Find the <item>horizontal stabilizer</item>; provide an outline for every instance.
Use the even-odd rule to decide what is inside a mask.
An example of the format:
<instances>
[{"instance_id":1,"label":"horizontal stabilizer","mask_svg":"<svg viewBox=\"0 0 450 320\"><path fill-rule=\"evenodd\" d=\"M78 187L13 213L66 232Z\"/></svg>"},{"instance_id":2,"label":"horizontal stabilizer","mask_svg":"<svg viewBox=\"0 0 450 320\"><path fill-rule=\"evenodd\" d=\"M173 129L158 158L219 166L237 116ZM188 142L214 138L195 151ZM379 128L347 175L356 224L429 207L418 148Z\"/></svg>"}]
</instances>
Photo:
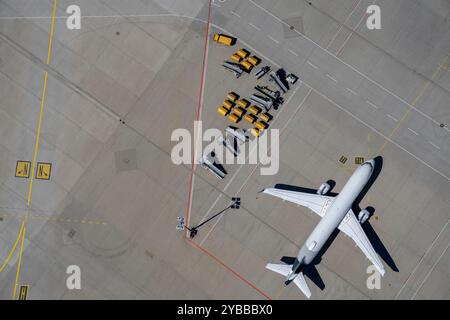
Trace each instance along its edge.
<instances>
[{"instance_id":1,"label":"horizontal stabilizer","mask_svg":"<svg viewBox=\"0 0 450 320\"><path fill-rule=\"evenodd\" d=\"M290 274L292 269L292 265L272 264L270 263L266 265L266 269L267 269L282 275L286 277ZM293 281L296 285L303 293L308 298L310 298L311 294L310 290L307 284L303 275L303 273L299 272L295 277ZM285 283L289 283L289 280L288 282Z\"/></svg>"},{"instance_id":2,"label":"horizontal stabilizer","mask_svg":"<svg viewBox=\"0 0 450 320\"><path fill-rule=\"evenodd\" d=\"M311 293L309 288L307 284L303 275L303 273L299 273L293 281L297 286L305 295L308 299L311 297Z\"/></svg>"},{"instance_id":3,"label":"horizontal stabilizer","mask_svg":"<svg viewBox=\"0 0 450 320\"><path fill-rule=\"evenodd\" d=\"M279 274L286 276L290 273L292 266L289 265L273 264L270 263L266 265L266 269L270 270Z\"/></svg>"}]
</instances>

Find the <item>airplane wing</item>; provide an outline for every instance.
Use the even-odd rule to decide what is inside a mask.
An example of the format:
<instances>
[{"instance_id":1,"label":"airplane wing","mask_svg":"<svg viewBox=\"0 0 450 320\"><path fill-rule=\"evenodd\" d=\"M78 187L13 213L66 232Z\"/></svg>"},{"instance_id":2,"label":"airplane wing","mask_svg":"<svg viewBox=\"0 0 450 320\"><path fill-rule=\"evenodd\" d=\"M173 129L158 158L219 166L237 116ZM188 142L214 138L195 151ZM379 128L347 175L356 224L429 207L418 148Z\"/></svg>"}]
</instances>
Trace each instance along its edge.
<instances>
[{"instance_id":1,"label":"airplane wing","mask_svg":"<svg viewBox=\"0 0 450 320\"><path fill-rule=\"evenodd\" d=\"M269 194L282 199L286 201L289 201L308 208L316 213L321 217L323 217L327 209L331 204L334 200L334 197L320 195L308 193L293 191L275 188L268 188L263 190L263 193Z\"/></svg>"},{"instance_id":2,"label":"airplane wing","mask_svg":"<svg viewBox=\"0 0 450 320\"><path fill-rule=\"evenodd\" d=\"M363 252L366 256L373 264L383 277L385 271L384 267L370 242L351 208L338 227L340 230L353 239L356 244Z\"/></svg>"}]
</instances>

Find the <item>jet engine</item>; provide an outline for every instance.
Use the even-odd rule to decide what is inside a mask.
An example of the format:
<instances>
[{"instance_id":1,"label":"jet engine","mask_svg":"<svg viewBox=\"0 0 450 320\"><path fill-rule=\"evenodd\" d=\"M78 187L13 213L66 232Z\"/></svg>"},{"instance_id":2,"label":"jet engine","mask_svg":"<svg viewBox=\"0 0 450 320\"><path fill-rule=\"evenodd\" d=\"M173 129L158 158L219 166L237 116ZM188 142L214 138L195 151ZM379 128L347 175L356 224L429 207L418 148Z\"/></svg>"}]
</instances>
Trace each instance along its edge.
<instances>
[{"instance_id":1,"label":"jet engine","mask_svg":"<svg viewBox=\"0 0 450 320\"><path fill-rule=\"evenodd\" d=\"M369 219L370 215L369 211L366 209L364 209L360 211L358 215L358 221L361 223L359 224L363 224Z\"/></svg>"},{"instance_id":2,"label":"jet engine","mask_svg":"<svg viewBox=\"0 0 450 320\"><path fill-rule=\"evenodd\" d=\"M322 183L318 189L317 192L318 195L325 195L330 191L331 187L328 183L324 182L326 183Z\"/></svg>"}]
</instances>

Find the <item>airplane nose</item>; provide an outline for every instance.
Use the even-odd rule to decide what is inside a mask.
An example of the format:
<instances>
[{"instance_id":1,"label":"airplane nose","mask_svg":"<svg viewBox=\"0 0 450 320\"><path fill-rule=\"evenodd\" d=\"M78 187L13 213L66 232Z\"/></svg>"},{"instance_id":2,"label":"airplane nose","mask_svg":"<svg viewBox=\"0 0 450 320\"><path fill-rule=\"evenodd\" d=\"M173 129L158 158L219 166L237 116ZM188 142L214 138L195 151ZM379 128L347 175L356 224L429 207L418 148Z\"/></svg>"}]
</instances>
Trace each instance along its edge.
<instances>
[{"instance_id":1,"label":"airplane nose","mask_svg":"<svg viewBox=\"0 0 450 320\"><path fill-rule=\"evenodd\" d=\"M373 171L375 164L374 159L372 159L365 162L370 165Z\"/></svg>"}]
</instances>

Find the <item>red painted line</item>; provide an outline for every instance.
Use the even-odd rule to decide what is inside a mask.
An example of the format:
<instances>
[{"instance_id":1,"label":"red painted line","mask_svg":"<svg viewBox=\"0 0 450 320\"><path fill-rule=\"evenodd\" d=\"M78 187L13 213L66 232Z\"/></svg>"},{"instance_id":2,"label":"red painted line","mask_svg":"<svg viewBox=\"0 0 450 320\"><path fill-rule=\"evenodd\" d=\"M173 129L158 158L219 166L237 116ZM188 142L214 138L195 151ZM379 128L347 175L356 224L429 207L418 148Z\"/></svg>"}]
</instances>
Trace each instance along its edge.
<instances>
[{"instance_id":1,"label":"red painted line","mask_svg":"<svg viewBox=\"0 0 450 320\"><path fill-rule=\"evenodd\" d=\"M187 239L189 244L190 244L194 247L200 250L210 257L229 271L245 283L251 287L267 299L272 300L269 296L257 287L234 270L223 262L217 257L204 248L193 241L189 239Z\"/></svg>"},{"instance_id":2,"label":"red painted line","mask_svg":"<svg viewBox=\"0 0 450 320\"><path fill-rule=\"evenodd\" d=\"M208 9L208 13L207 22L205 30L205 35L203 52L202 65L202 69L200 83L200 88L198 100L197 112L196 117L196 121L198 121L200 117L200 113L202 102L203 81L205 72L206 62L206 54L208 42L208 33L210 24L211 12L211 8L212 0L209 0ZM193 152L191 159L192 166L191 167L191 172L189 185L188 198L188 204L186 209L186 213L185 224L189 226L189 219L191 200L191 196L193 184L193 178L195 170L195 152ZM194 150L195 142L193 140L192 150ZM187 230L184 237L187 238Z\"/></svg>"},{"instance_id":3,"label":"red painted line","mask_svg":"<svg viewBox=\"0 0 450 320\"><path fill-rule=\"evenodd\" d=\"M188 235L188 230L186 230L184 237L186 241L194 247L201 251L207 255L215 261L233 274L237 277L242 281L254 289L266 298L270 300L272 299L257 287L218 258L213 254L190 239ZM208 43L208 35L210 23L211 15L211 8L212 0L209 0L208 9L208 15L207 22L205 30L205 38L203 51L202 70L200 84L200 88L198 100L197 112L196 117L196 121L198 121L200 117L200 113L202 105L202 94L204 83L204 78L206 66L206 55ZM191 198L193 187L193 180L195 169L195 152L193 152L191 160L192 165L191 170L189 185L188 198L188 202L186 210L185 224L189 227L189 218L191 202ZM195 141L193 141L193 146L195 146Z\"/></svg>"}]
</instances>

